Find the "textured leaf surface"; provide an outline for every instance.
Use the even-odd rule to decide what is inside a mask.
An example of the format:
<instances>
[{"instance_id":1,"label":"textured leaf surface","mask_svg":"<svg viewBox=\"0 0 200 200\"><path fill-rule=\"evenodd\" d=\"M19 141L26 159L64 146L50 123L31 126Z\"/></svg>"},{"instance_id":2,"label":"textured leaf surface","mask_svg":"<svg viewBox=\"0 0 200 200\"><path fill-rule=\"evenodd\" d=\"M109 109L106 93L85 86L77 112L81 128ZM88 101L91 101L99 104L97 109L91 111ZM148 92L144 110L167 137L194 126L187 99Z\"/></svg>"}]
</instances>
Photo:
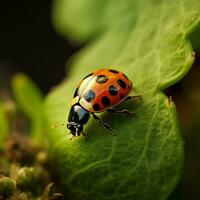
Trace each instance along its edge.
<instances>
[{"instance_id":1,"label":"textured leaf surface","mask_svg":"<svg viewBox=\"0 0 200 200\"><path fill-rule=\"evenodd\" d=\"M68 79L58 87L48 96L45 107L47 123L48 128L53 123L61 123L66 120L70 108L71 98L80 79L96 68L110 66L123 71L131 78L136 89L132 94L141 93L142 101L129 102L120 106L132 110L137 114L135 118L113 115L106 113L99 115L115 129L117 136L113 137L100 127L92 118L84 130L88 133L89 140L85 141L82 137L72 139L65 128L49 129L49 137L54 166L60 176L66 191L72 199L79 199L98 200L102 199L125 200L149 199L158 200L166 199L176 185L180 175L183 158L183 146L179 131L175 107L162 92L166 88L181 79L188 71L194 60L194 55L187 37L197 26L200 20L200 1L176 0L172 1L166 0L157 1L143 0L137 1L127 0L123 1L85 0L59 0L54 2L54 9L53 14L55 27L63 34L77 41L85 41L90 38L94 38L87 47L74 57L73 69Z\"/></svg>"}]
</instances>

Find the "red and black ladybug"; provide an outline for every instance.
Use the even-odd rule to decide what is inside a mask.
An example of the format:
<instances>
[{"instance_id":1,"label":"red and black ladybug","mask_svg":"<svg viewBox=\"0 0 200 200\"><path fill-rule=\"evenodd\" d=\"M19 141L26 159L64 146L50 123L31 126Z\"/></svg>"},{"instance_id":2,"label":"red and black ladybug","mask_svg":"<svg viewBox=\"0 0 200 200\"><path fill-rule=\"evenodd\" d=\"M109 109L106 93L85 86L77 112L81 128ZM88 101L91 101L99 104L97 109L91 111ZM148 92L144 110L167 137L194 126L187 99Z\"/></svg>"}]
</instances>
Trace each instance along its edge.
<instances>
[{"instance_id":1,"label":"red and black ladybug","mask_svg":"<svg viewBox=\"0 0 200 200\"><path fill-rule=\"evenodd\" d=\"M86 134L83 132L83 128L89 119L92 114L95 120L99 123L105 128L112 132L114 131L109 125L101 120L95 113L106 111L114 113L119 113L130 114L132 113L125 109L123 110L117 110L113 109L113 107L124 101L134 98L139 96L128 96L132 88L132 83L125 74L119 71L112 69L98 69L91 73L86 76L79 84L76 90L72 102L72 106L68 118L67 128L69 129L71 134L75 136L80 136L81 132L86 138Z\"/></svg>"}]
</instances>

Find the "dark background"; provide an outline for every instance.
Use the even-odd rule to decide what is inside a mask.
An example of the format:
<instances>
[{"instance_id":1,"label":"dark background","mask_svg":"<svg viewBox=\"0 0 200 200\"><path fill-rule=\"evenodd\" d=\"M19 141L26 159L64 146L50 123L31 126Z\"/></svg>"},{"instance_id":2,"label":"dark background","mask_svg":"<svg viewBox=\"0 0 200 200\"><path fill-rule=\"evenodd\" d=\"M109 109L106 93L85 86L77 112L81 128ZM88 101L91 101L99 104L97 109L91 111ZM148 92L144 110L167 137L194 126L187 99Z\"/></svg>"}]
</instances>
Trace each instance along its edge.
<instances>
[{"instance_id":1,"label":"dark background","mask_svg":"<svg viewBox=\"0 0 200 200\"><path fill-rule=\"evenodd\" d=\"M47 0L0 0L0 84L1 82L0 88L9 85L12 75L17 72L24 72L34 80L46 94L51 88L59 83L65 76L65 63L72 54L81 47L71 43L57 34L53 28L51 21L51 6L52 2ZM184 79L166 91L167 96L171 96L176 105L180 121L180 125L185 147L185 160L182 178L176 189L169 199L172 200L186 200L191 199L196 200L200 200L200 121L200 55L200 46L196 42L196 38L192 44L196 53L196 61L191 69ZM196 33L194 38L199 37L200 33L200 29Z\"/></svg>"},{"instance_id":2,"label":"dark background","mask_svg":"<svg viewBox=\"0 0 200 200\"><path fill-rule=\"evenodd\" d=\"M1 73L3 69L5 74L9 74L13 72L23 72L30 76L40 87L44 92L48 92L51 87L59 83L65 75L65 62L78 47L60 37L55 31L51 22L51 6L52 2L48 0L0 0L0 65Z\"/></svg>"}]
</instances>

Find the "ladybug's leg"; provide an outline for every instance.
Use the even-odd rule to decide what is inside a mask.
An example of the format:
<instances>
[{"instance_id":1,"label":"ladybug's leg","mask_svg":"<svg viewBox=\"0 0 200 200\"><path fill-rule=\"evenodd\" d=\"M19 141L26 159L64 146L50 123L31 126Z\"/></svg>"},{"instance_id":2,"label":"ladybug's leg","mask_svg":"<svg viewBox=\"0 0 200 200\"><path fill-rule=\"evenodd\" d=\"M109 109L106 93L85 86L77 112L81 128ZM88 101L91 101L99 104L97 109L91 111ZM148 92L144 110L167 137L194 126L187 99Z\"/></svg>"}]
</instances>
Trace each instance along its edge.
<instances>
[{"instance_id":1,"label":"ladybug's leg","mask_svg":"<svg viewBox=\"0 0 200 200\"><path fill-rule=\"evenodd\" d=\"M87 141L87 134L85 134L82 130L82 134Z\"/></svg>"},{"instance_id":2,"label":"ladybug's leg","mask_svg":"<svg viewBox=\"0 0 200 200\"><path fill-rule=\"evenodd\" d=\"M106 111L113 113L117 113L126 114L130 115L131 114L135 114L131 112L126 109L121 110L107 109Z\"/></svg>"},{"instance_id":3,"label":"ladybug's leg","mask_svg":"<svg viewBox=\"0 0 200 200\"><path fill-rule=\"evenodd\" d=\"M127 96L124 100L123 102L130 100L135 99L141 98L141 95L137 95L133 96Z\"/></svg>"},{"instance_id":4,"label":"ladybug's leg","mask_svg":"<svg viewBox=\"0 0 200 200\"><path fill-rule=\"evenodd\" d=\"M93 113L91 113L95 120L105 128L111 132L112 132L113 135L114 130L112 129L110 125L102 121L98 116Z\"/></svg>"}]
</instances>

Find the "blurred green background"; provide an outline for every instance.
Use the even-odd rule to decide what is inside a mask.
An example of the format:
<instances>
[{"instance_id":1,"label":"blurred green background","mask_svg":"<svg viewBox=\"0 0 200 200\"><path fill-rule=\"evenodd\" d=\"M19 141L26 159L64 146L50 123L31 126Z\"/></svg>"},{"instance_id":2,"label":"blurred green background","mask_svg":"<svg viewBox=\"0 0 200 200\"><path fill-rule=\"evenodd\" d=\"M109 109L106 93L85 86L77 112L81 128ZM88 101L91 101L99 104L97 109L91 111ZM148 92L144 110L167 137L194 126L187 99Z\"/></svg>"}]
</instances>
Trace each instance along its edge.
<instances>
[{"instance_id":1,"label":"blurred green background","mask_svg":"<svg viewBox=\"0 0 200 200\"><path fill-rule=\"evenodd\" d=\"M5 101L10 94L10 85L12 76L18 72L24 72L34 80L45 94L60 82L66 76L65 64L72 54L81 48L84 44L75 44L63 38L56 33L52 25L51 18L51 8L52 2L45 0L41 1L37 0L18 1L4 0L0 0L0 87L0 97ZM200 36L200 32L198 29L191 37L193 47L196 54L196 59L194 65L184 79L166 91L167 96L171 96L177 107L185 148L185 161L184 170L181 181L169 199L196 200L200 200L200 113L200 46L192 39Z\"/></svg>"}]
</instances>

